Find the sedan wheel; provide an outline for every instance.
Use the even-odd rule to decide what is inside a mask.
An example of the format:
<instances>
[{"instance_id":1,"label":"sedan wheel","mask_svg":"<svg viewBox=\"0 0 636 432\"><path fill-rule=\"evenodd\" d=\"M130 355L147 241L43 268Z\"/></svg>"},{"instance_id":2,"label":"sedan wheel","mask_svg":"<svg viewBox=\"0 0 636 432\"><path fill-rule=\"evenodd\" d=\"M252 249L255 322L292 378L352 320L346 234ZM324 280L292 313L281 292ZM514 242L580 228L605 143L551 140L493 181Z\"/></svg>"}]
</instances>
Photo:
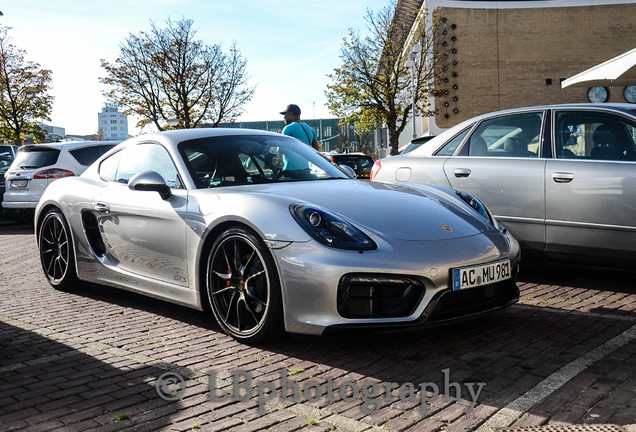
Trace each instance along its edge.
<instances>
[{"instance_id":1,"label":"sedan wheel","mask_svg":"<svg viewBox=\"0 0 636 432\"><path fill-rule=\"evenodd\" d=\"M283 327L283 318L280 286L272 257L260 239L246 229L238 227L226 230L217 240L214 245L208 261L207 282L208 295L213 312L219 324L226 333L238 340L246 342L261 342L281 335Z\"/></svg>"},{"instance_id":2,"label":"sedan wheel","mask_svg":"<svg viewBox=\"0 0 636 432\"><path fill-rule=\"evenodd\" d=\"M38 241L41 263L45 274L49 283L54 287L60 289L68 289L73 287L78 281L75 271L73 252L68 226L62 214L56 209L52 209L45 216L38 231Z\"/></svg>"}]
</instances>

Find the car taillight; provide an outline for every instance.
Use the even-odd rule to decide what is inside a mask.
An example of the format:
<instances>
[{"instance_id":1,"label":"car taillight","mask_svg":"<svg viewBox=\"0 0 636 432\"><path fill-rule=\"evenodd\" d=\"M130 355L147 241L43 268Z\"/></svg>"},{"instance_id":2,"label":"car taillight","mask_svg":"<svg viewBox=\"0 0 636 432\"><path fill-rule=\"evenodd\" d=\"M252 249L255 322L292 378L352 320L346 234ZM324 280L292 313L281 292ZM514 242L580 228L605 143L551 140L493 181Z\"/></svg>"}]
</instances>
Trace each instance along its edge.
<instances>
[{"instance_id":1,"label":"car taillight","mask_svg":"<svg viewBox=\"0 0 636 432\"><path fill-rule=\"evenodd\" d=\"M52 169L48 169L40 171L35 174L33 178L36 179L57 179L65 177L74 176L74 172L67 170L54 168Z\"/></svg>"},{"instance_id":2,"label":"car taillight","mask_svg":"<svg viewBox=\"0 0 636 432\"><path fill-rule=\"evenodd\" d=\"M331 161L335 162L335 157L332 156L330 159L331 159Z\"/></svg>"},{"instance_id":3,"label":"car taillight","mask_svg":"<svg viewBox=\"0 0 636 432\"><path fill-rule=\"evenodd\" d=\"M374 180L381 168L381 160L379 159L377 160L376 160L372 168L370 175L370 180Z\"/></svg>"}]
</instances>

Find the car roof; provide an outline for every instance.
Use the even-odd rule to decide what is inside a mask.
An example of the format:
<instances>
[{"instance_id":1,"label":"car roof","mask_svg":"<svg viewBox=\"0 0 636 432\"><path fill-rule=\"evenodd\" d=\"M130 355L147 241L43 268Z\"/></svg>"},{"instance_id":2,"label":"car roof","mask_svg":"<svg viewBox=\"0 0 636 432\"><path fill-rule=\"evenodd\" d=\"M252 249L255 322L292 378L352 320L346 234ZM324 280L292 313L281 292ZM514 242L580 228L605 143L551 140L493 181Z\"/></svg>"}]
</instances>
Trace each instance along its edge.
<instances>
[{"instance_id":1,"label":"car roof","mask_svg":"<svg viewBox=\"0 0 636 432\"><path fill-rule=\"evenodd\" d=\"M253 129L241 128L198 128L194 129L184 129L156 132L135 137L138 139L155 139L158 137L168 138L172 141L180 141L206 137L219 136L246 135L266 135L287 137L279 133Z\"/></svg>"},{"instance_id":2,"label":"car roof","mask_svg":"<svg viewBox=\"0 0 636 432\"><path fill-rule=\"evenodd\" d=\"M466 120L466 122L471 122L479 119L498 115L502 114L506 114L536 110L557 109L566 109L570 108L583 109L606 110L612 110L616 111L629 112L633 113L636 109L636 105L625 103L572 103L570 104L554 104L531 106L513 108L490 112L475 116L470 119Z\"/></svg>"},{"instance_id":3,"label":"car roof","mask_svg":"<svg viewBox=\"0 0 636 432\"><path fill-rule=\"evenodd\" d=\"M295 140L295 138L279 133L253 129L241 128L197 128L195 129L185 129L155 132L141 135L131 138L124 142L126 146L149 141L153 141L161 143L165 145L176 146L179 142L195 139L222 136L251 136L256 135L278 137L282 139L290 139Z\"/></svg>"},{"instance_id":4,"label":"car roof","mask_svg":"<svg viewBox=\"0 0 636 432\"><path fill-rule=\"evenodd\" d=\"M120 143L122 141L70 141L68 142L42 143L40 144L27 144L20 147L25 149L41 148L64 149L71 149L81 147L86 147L100 145L115 145Z\"/></svg>"}]
</instances>

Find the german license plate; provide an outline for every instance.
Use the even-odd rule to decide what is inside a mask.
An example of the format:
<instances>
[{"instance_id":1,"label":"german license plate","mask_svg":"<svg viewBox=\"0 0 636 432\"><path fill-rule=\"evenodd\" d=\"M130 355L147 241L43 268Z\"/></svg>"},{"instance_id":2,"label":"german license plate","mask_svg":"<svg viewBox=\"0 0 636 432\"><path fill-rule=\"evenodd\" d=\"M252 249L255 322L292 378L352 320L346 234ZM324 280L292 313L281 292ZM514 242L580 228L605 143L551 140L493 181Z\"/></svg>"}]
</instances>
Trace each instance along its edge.
<instances>
[{"instance_id":1,"label":"german license plate","mask_svg":"<svg viewBox=\"0 0 636 432\"><path fill-rule=\"evenodd\" d=\"M511 272L510 261L506 260L483 265L463 268L453 269L453 290L460 290L480 286L497 282L511 278Z\"/></svg>"},{"instance_id":2,"label":"german license plate","mask_svg":"<svg viewBox=\"0 0 636 432\"><path fill-rule=\"evenodd\" d=\"M28 180L13 180L12 182L11 180L10 187L13 188L24 188L27 186Z\"/></svg>"}]
</instances>

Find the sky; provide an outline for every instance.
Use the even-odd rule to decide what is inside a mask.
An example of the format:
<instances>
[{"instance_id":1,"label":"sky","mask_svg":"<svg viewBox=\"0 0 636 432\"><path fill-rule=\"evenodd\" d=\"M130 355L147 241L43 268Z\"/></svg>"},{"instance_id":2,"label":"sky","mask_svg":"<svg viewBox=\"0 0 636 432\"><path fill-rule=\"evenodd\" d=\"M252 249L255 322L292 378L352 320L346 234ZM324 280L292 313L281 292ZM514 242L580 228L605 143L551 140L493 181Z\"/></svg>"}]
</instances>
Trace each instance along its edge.
<instances>
[{"instance_id":1,"label":"sky","mask_svg":"<svg viewBox=\"0 0 636 432\"><path fill-rule=\"evenodd\" d=\"M247 121L282 120L280 113L289 102L300 105L303 119L334 117L326 107L325 89L331 80L326 76L341 64L339 54L343 39L351 28L366 32L366 10L378 11L389 4L391 0L307 0L303 1L253 0L234 2L226 0L111 0L107 1L35 0L0 1L0 24L10 27L11 43L26 51L26 59L52 71L51 94L54 98L51 120L43 123L65 128L66 134L85 135L97 133L97 116L106 101L101 92L106 88L98 79L106 75L99 60L115 61L120 51L120 45L129 35L149 30L151 21L163 28L167 19L193 19L197 39L209 44L219 44L226 53L234 40L246 61L250 85L257 87L254 96L245 106L245 112L238 120ZM129 133L134 135L151 130L135 128L136 119L129 116Z\"/></svg>"}]
</instances>

